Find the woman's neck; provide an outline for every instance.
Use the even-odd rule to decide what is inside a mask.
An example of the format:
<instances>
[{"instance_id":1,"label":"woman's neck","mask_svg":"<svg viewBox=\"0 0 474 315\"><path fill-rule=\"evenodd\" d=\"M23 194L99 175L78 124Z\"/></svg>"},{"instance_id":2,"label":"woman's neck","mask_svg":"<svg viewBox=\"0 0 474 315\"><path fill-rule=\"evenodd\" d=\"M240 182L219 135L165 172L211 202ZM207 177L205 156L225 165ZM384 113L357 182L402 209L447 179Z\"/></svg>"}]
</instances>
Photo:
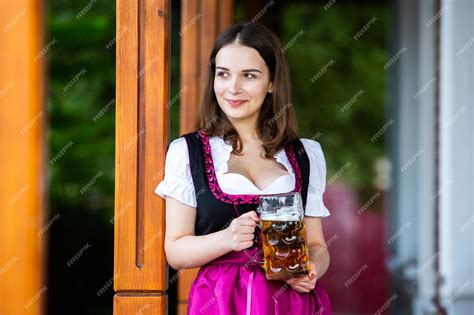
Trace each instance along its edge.
<instances>
[{"instance_id":1,"label":"woman's neck","mask_svg":"<svg viewBox=\"0 0 474 315\"><path fill-rule=\"evenodd\" d=\"M258 135L256 125L256 121L255 121L251 123L247 122L243 122L233 121L232 124L234 128L235 128L244 147L246 146L250 146L261 145L261 141Z\"/></svg>"}]
</instances>

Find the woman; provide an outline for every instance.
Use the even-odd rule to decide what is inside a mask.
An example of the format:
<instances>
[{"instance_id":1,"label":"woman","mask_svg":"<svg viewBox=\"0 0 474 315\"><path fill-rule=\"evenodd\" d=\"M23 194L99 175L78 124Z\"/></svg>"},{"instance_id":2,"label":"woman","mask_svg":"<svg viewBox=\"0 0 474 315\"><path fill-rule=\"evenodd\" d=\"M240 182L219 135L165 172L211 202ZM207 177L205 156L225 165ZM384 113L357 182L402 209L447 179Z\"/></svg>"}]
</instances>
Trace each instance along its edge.
<instances>
[{"instance_id":1,"label":"woman","mask_svg":"<svg viewBox=\"0 0 474 315\"><path fill-rule=\"evenodd\" d=\"M290 97L291 90L287 63L278 38L264 26L254 23L240 23L232 26L217 38L209 59L209 72L197 130L175 140L170 144L166 159L165 178L154 191L166 200L166 222L165 251L169 265L176 270L201 267L191 287L188 304L188 314L332 314L329 298L318 282L329 266L329 257L320 219L330 215L322 200L325 185L326 167L323 153L318 142L308 139L298 139L296 118ZM307 226L307 239L310 253L309 274L286 281L266 279L264 271L257 262L261 257L259 234L255 230L259 218L255 210L261 195L284 193L292 191L301 191L305 208L305 222Z\"/></svg>"}]
</instances>

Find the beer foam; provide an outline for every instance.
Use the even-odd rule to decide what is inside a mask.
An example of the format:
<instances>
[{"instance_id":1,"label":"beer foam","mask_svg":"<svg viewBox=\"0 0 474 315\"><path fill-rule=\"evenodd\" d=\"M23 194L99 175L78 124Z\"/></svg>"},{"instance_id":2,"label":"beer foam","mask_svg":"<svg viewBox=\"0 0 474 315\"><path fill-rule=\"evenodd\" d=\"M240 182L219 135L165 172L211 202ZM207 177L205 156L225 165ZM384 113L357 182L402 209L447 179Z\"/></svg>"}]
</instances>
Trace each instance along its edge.
<instances>
[{"instance_id":1,"label":"beer foam","mask_svg":"<svg viewBox=\"0 0 474 315\"><path fill-rule=\"evenodd\" d=\"M267 211L260 209L262 211L258 211L262 220L275 221L300 221L303 216L304 210L301 208L293 206L284 206L271 211Z\"/></svg>"},{"instance_id":2,"label":"beer foam","mask_svg":"<svg viewBox=\"0 0 474 315\"><path fill-rule=\"evenodd\" d=\"M293 213L264 213L259 217L263 220L270 221L299 221L301 216L297 213L291 214Z\"/></svg>"}]
</instances>

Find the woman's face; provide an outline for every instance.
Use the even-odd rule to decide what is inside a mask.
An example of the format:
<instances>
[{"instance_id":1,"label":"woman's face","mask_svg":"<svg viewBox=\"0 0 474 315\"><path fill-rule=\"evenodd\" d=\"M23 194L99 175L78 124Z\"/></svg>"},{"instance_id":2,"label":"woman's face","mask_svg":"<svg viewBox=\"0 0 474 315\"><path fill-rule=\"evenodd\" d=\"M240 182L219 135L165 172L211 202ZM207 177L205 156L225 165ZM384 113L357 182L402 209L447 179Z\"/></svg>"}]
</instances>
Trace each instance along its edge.
<instances>
[{"instance_id":1,"label":"woman's face","mask_svg":"<svg viewBox=\"0 0 474 315\"><path fill-rule=\"evenodd\" d=\"M216 69L214 83L214 90L219 106L231 122L244 121L251 123L256 122L259 114L260 109L267 93L271 93L273 88L270 79L269 70L264 60L254 48L234 43L223 47L218 52L215 60Z\"/></svg>"}]
</instances>

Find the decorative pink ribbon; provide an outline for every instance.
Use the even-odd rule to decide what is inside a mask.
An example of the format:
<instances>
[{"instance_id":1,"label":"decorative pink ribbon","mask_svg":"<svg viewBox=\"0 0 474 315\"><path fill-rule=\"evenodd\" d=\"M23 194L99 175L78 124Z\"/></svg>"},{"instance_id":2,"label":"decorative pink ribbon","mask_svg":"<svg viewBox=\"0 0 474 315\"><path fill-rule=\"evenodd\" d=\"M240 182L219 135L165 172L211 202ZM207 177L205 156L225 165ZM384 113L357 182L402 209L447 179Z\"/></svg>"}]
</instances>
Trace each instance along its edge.
<instances>
[{"instance_id":1,"label":"decorative pink ribbon","mask_svg":"<svg viewBox=\"0 0 474 315\"><path fill-rule=\"evenodd\" d=\"M253 269L250 274L249 276L247 288L247 300L246 315L250 315L251 305L252 287L255 270L256 269Z\"/></svg>"}]
</instances>

